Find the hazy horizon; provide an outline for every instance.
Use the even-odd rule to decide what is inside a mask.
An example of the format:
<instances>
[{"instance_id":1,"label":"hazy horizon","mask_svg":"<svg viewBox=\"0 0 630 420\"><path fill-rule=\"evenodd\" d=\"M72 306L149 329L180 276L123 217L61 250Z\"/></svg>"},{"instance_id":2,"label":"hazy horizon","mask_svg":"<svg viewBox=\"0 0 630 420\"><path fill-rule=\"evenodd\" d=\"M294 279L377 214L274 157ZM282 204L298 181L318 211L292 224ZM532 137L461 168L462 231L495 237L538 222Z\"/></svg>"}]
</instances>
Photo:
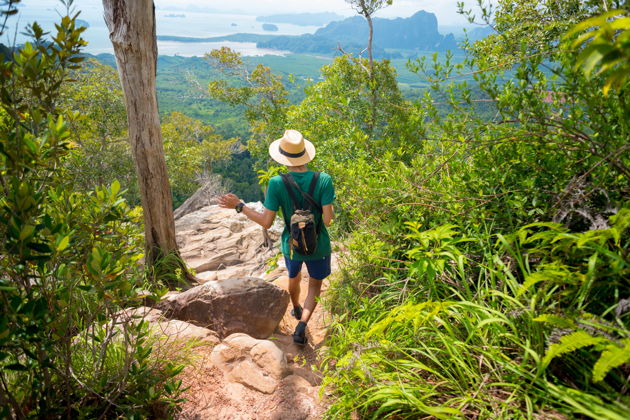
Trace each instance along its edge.
<instances>
[{"instance_id":1,"label":"hazy horizon","mask_svg":"<svg viewBox=\"0 0 630 420\"><path fill-rule=\"evenodd\" d=\"M332 12L347 16L357 15L345 0L320 0L316 2L299 2L284 0L238 0L230 2L220 3L210 0L155 0L156 9L202 12L253 15L261 16L273 14L288 13L319 12ZM374 16L386 18L408 17L421 9L436 14L441 25L448 26L468 26L467 19L457 13L457 0L442 0L438 1L424 0L399 0L377 12ZM59 0L36 0L36 1L20 4L20 9L43 8L61 8ZM74 6L81 11L87 8L99 8L102 12L102 0L74 0ZM472 6L475 2L467 1Z\"/></svg>"},{"instance_id":2,"label":"hazy horizon","mask_svg":"<svg viewBox=\"0 0 630 420\"><path fill-rule=\"evenodd\" d=\"M344 0L321 0L316 3L279 0L240 0L224 3L219 3L208 0L180 0L176 2L164 0L156 0L157 35L173 35L199 38L219 36L237 33L253 33L257 34L270 33L263 30L261 22L256 22L256 17L277 14L289 14L323 12L331 12L347 17L358 15ZM468 26L467 21L456 13L456 0L431 1L421 0L400 0L378 12L375 16L383 18L408 17L421 10L436 14L441 32L459 34L462 28ZM63 5L57 0L38 0L19 4L20 13L9 20L9 29L0 41L11 46L15 32L15 25L18 25L17 43L24 42L26 38L19 34L27 23L38 21L45 30L52 30ZM87 21L90 26L83 36L90 42L84 51L95 54L113 51L103 19L103 8L101 0L75 0L73 6L77 10L81 11L80 19ZM158 41L159 53L163 55L202 55L208 46L198 46L169 43ZM315 32L320 26L303 26L275 23L279 30L273 34L280 35L298 35ZM270 50L260 50L244 43L240 52L246 55L256 55L276 53ZM173 17L172 12L184 13L183 17Z\"/></svg>"}]
</instances>

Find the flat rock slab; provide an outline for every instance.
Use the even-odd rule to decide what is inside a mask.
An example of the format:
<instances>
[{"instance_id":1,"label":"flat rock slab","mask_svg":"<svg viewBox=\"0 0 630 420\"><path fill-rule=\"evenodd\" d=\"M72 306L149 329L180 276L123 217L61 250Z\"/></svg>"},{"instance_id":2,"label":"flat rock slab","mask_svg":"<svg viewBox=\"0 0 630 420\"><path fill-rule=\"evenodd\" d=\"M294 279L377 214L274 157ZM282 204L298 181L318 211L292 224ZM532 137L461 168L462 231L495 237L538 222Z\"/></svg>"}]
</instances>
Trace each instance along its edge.
<instances>
[{"instance_id":1,"label":"flat rock slab","mask_svg":"<svg viewBox=\"0 0 630 420\"><path fill-rule=\"evenodd\" d=\"M153 333L169 341L173 340L182 341L192 341L197 340L214 346L220 342L217 333L207 328L201 327L188 322L174 319L166 319L164 312L158 309L143 306L135 308L130 308L120 312L121 319L127 322L131 321L134 322L145 321L149 323L149 327Z\"/></svg>"},{"instance_id":2,"label":"flat rock slab","mask_svg":"<svg viewBox=\"0 0 630 420\"><path fill-rule=\"evenodd\" d=\"M213 330L222 338L235 333L244 333L259 339L267 338L272 334L285 314L289 301L289 296L288 292L271 283L258 278L247 277L245 278L234 278L218 281L210 281L178 294L172 294L157 304L157 308L164 311L167 317L193 323L199 326Z\"/></svg>"},{"instance_id":3,"label":"flat rock slab","mask_svg":"<svg viewBox=\"0 0 630 420\"><path fill-rule=\"evenodd\" d=\"M232 277L259 276L264 272L267 260L278 252L277 246L265 246L265 239L262 227L251 221L245 215L236 213L233 209L223 209L216 205L209 205L184 215L175 222L177 241L180 254L187 264L196 271L201 279L214 280L221 280ZM278 217L278 222L268 231L269 239L272 243L278 240L282 231L281 223ZM248 207L261 211L263 207L261 203L247 203Z\"/></svg>"}]
</instances>

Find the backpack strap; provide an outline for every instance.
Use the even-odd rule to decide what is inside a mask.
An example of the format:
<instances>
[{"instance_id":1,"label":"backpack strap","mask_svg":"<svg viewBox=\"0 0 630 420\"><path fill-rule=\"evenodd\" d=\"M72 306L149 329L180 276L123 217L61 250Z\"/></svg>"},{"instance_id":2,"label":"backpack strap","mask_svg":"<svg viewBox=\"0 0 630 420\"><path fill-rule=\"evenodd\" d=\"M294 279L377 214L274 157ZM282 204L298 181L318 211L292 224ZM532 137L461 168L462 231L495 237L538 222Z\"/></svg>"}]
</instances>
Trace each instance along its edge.
<instances>
[{"instance_id":1,"label":"backpack strap","mask_svg":"<svg viewBox=\"0 0 630 420\"><path fill-rule=\"evenodd\" d=\"M313 175L313 177L309 187L308 196L309 194L312 198L314 196L314 192L319 178L320 173L319 171L315 171Z\"/></svg>"},{"instance_id":2,"label":"backpack strap","mask_svg":"<svg viewBox=\"0 0 630 420\"><path fill-rule=\"evenodd\" d=\"M295 182L291 176L291 179L289 174L285 173L286 174L281 174L281 177L288 193L294 206L294 209L298 209L300 206L297 200L297 198L292 188L291 189L291 185L295 185Z\"/></svg>"},{"instance_id":3,"label":"backpack strap","mask_svg":"<svg viewBox=\"0 0 630 420\"><path fill-rule=\"evenodd\" d=\"M314 193L319 177L320 173L319 171L315 171L310 185L308 194L304 194L304 196L310 198L311 202L311 205L315 204L315 206L319 211L320 216L317 220L317 225L316 227L318 235L321 233L323 222L323 210L322 206L313 199Z\"/></svg>"},{"instance_id":4,"label":"backpack strap","mask_svg":"<svg viewBox=\"0 0 630 420\"><path fill-rule=\"evenodd\" d=\"M314 199L312 195L313 193L319 177L319 172L315 172L309 188L309 193L305 193L298 185L290 174L291 173L283 174L282 177L286 187L287 182L292 186L296 188L303 196L307 202L311 205L311 207L318 210L320 214L323 214L323 210L321 205ZM297 201L293 198L295 197L293 193L289 187L289 194L294 202L298 209Z\"/></svg>"},{"instance_id":5,"label":"backpack strap","mask_svg":"<svg viewBox=\"0 0 630 420\"><path fill-rule=\"evenodd\" d=\"M289 174L285 173L286 174L281 174L281 177L288 193L293 204L293 208L290 214L283 214L285 221L286 226L290 226L290 220L291 214L293 214L296 209L300 208L296 195L291 187L291 183L288 178L289 178ZM287 212L282 212L285 213Z\"/></svg>"}]
</instances>

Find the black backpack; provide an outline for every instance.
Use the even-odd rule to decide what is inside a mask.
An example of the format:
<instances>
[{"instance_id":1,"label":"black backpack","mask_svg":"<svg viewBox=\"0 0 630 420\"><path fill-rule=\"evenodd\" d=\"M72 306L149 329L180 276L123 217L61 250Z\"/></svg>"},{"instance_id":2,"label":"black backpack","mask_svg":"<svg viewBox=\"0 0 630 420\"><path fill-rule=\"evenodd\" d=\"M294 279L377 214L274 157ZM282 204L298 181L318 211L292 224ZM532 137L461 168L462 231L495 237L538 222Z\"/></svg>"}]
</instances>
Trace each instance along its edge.
<instances>
[{"instance_id":1,"label":"black backpack","mask_svg":"<svg viewBox=\"0 0 630 420\"><path fill-rule=\"evenodd\" d=\"M293 252L303 255L311 255L316 252L318 237L321 231L322 217L323 210L321 205L312 197L319 177L320 172L314 172L308 194L301 190L290 173L280 175L281 176L293 204L293 211L288 221L285 215L285 222L289 228L290 237L289 242L292 259ZM292 187L296 188L304 196L304 206L301 208ZM314 209L318 211L318 215L312 213Z\"/></svg>"}]
</instances>

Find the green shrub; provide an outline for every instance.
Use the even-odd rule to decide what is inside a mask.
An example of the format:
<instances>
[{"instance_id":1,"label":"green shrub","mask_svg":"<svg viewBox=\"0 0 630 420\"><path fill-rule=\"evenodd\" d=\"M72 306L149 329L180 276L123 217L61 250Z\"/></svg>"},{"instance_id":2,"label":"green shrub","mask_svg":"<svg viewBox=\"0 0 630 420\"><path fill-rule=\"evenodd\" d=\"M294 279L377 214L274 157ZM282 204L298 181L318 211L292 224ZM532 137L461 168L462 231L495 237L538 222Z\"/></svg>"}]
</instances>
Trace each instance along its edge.
<instances>
[{"instance_id":1,"label":"green shrub","mask_svg":"<svg viewBox=\"0 0 630 420\"><path fill-rule=\"evenodd\" d=\"M169 360L154 353L145 323L121 318L122 309L140 305L138 293L146 284L140 261L142 257L141 214L127 205L117 181L89 192L75 192L63 165L75 138L64 122L63 112L59 106L60 87L66 82L69 71L76 68L83 59L78 53L85 43L81 37L84 28L76 27L76 15L62 17L52 40L46 39L43 30L35 23L29 27L34 39L16 51L13 61L0 62L0 217L0 418L61 418L126 417L167 416L177 402L182 383L174 379L182 368L177 359Z\"/></svg>"}]
</instances>

